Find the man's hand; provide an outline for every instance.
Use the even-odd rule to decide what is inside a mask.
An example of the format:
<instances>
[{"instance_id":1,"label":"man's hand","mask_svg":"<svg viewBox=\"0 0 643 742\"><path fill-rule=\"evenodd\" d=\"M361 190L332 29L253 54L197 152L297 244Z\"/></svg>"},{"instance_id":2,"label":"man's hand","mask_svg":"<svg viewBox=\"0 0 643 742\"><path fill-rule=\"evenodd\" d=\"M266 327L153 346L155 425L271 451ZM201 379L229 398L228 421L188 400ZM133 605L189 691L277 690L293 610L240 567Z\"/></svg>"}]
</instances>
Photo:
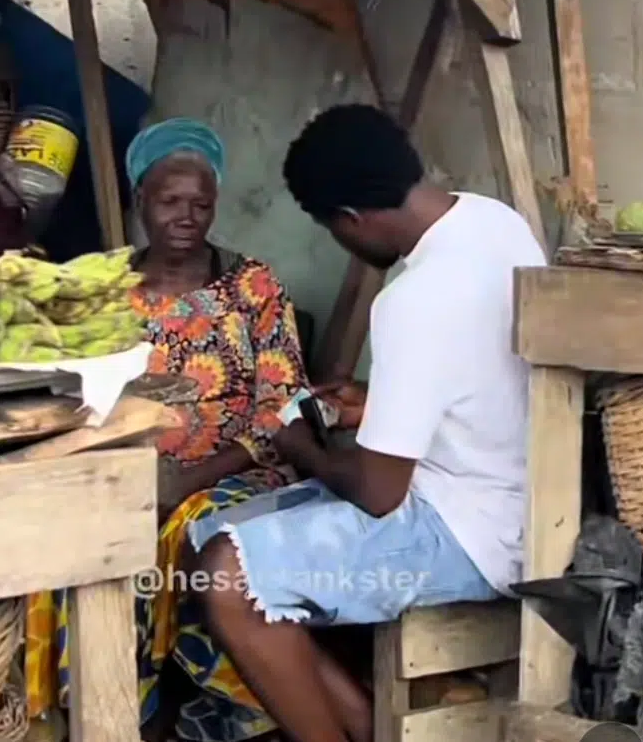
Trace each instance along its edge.
<instances>
[{"instance_id":1,"label":"man's hand","mask_svg":"<svg viewBox=\"0 0 643 742\"><path fill-rule=\"evenodd\" d=\"M272 442L279 455L283 461L292 465L302 477L308 477L317 476L319 467L326 456L325 451L318 445L313 432L308 423L302 419L297 419L287 426L282 427L273 437Z\"/></svg>"},{"instance_id":2,"label":"man's hand","mask_svg":"<svg viewBox=\"0 0 643 742\"><path fill-rule=\"evenodd\" d=\"M304 451L308 451L312 448L319 448L313 432L305 420L299 418L287 426L283 426L273 437L272 442L280 457L286 462L291 463Z\"/></svg>"},{"instance_id":3,"label":"man's hand","mask_svg":"<svg viewBox=\"0 0 643 742\"><path fill-rule=\"evenodd\" d=\"M366 383L354 381L342 381L318 386L314 390L315 395L326 402L339 411L338 427L345 429L354 429L360 426L363 415L367 392Z\"/></svg>"}]
</instances>

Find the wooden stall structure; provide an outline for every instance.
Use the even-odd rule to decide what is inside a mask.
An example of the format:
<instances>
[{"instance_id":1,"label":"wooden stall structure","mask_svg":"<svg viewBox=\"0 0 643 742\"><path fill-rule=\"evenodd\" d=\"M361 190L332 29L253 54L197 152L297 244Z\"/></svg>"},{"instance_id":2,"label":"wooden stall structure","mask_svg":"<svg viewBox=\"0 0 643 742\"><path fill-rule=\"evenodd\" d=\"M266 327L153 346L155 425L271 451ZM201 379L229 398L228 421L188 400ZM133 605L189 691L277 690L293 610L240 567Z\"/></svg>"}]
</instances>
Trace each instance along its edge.
<instances>
[{"instance_id":1,"label":"wooden stall structure","mask_svg":"<svg viewBox=\"0 0 643 742\"><path fill-rule=\"evenodd\" d=\"M15 396L17 390L7 390L5 378L0 393L0 443L4 446L42 437L60 425L59 436L38 442L0 457L0 541L4 550L0 574L0 599L64 587L70 588L70 741L75 742L132 742L140 739L134 608L132 575L155 565L157 533L157 456L146 435L168 425L163 405L134 397L123 397L103 427L88 428L71 412L78 407L78 400L59 398L49 406L41 401L29 407L28 399ZM91 0L70 0L69 5L82 92L94 183L105 248L119 247L124 244L123 227L107 110Z\"/></svg>"},{"instance_id":2,"label":"wooden stall structure","mask_svg":"<svg viewBox=\"0 0 643 742\"><path fill-rule=\"evenodd\" d=\"M133 575L155 565L157 534L157 449L148 445L152 435L177 424L175 413L155 398L149 382L131 384L101 427L84 427L88 412L78 409L78 398L46 394L49 385L68 382L67 376L4 372L0 381L0 537L4 554L0 571L0 599L15 598L45 590L69 588L70 666L70 720L69 737L72 742L131 742L140 738Z\"/></svg>"}]
</instances>

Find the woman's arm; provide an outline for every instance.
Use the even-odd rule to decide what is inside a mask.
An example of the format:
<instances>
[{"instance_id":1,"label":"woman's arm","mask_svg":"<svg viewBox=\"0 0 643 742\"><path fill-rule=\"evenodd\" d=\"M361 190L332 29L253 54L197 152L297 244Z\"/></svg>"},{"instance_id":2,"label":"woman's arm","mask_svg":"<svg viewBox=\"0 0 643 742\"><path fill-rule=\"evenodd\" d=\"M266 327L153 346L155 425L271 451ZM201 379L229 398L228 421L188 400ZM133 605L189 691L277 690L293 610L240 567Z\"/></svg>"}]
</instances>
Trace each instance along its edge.
<instances>
[{"instance_id":1,"label":"woman's arm","mask_svg":"<svg viewBox=\"0 0 643 742\"><path fill-rule=\"evenodd\" d=\"M253 414L244 433L235 440L243 447L255 464L266 466L273 465L280 459L272 443L272 438L282 425L278 417L279 412L300 388L310 388L304 365L296 324L294 307L283 287L268 267L259 265L253 268L256 272L252 279L254 291L261 291L262 302L257 311L251 335L255 364L255 401Z\"/></svg>"}]
</instances>

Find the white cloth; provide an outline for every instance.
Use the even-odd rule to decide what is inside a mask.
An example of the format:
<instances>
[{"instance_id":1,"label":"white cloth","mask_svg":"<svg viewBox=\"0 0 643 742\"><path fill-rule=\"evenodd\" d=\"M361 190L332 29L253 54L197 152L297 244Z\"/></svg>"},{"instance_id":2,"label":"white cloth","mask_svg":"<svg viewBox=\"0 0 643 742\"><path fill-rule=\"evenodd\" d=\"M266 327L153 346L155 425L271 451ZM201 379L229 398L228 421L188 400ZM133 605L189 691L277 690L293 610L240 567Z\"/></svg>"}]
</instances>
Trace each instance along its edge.
<instances>
[{"instance_id":1,"label":"white cloth","mask_svg":"<svg viewBox=\"0 0 643 742\"><path fill-rule=\"evenodd\" d=\"M422 238L405 261L406 269L378 295L371 309L372 365L364 417L357 438L358 444L373 451L417 460L410 489L433 505L490 585L508 594L507 586L521 579L526 488L526 446L528 403L528 365L511 352L514 267L546 265L545 258L526 221L517 212L497 200L471 194L456 194L458 201Z\"/></svg>"},{"instance_id":2,"label":"white cloth","mask_svg":"<svg viewBox=\"0 0 643 742\"><path fill-rule=\"evenodd\" d=\"M76 359L46 363L0 363L0 379L3 369L47 372L60 371L80 376L80 396L82 400L82 406L90 409L91 413L85 425L98 427L104 422L116 404L126 385L146 372L149 356L153 346L148 343L141 343L130 350L108 356L86 359ZM69 388L66 384L58 392L70 394Z\"/></svg>"}]
</instances>

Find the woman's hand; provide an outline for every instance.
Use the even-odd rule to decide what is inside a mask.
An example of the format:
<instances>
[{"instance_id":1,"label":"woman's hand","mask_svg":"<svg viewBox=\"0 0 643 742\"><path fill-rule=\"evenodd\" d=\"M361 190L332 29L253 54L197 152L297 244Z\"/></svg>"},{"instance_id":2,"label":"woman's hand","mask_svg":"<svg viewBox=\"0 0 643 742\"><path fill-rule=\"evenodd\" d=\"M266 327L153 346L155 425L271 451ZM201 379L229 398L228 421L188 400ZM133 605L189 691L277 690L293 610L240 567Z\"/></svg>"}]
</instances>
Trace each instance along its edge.
<instances>
[{"instance_id":1,"label":"woman's hand","mask_svg":"<svg viewBox=\"0 0 643 742\"><path fill-rule=\"evenodd\" d=\"M367 386L364 382L352 381L342 381L321 385L314 389L314 394L332 406L339 411L338 428L353 429L358 428L362 420L367 393Z\"/></svg>"},{"instance_id":2,"label":"woman's hand","mask_svg":"<svg viewBox=\"0 0 643 742\"><path fill-rule=\"evenodd\" d=\"M163 523L169 516L182 502L199 489L196 483L195 472L193 468L187 467L172 457L168 456L161 456L158 461L157 505L160 523Z\"/></svg>"}]
</instances>

